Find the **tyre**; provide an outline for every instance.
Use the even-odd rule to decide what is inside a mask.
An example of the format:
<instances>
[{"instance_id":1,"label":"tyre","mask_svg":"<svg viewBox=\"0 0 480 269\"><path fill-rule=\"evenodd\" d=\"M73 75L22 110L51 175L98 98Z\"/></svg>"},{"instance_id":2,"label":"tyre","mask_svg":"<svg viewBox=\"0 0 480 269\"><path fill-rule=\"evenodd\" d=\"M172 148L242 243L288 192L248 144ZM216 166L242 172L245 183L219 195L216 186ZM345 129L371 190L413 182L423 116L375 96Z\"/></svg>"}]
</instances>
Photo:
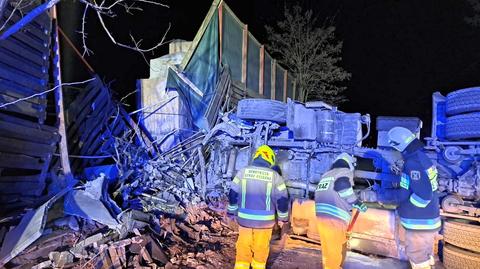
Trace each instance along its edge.
<instances>
[{"instance_id":1,"label":"tyre","mask_svg":"<svg viewBox=\"0 0 480 269\"><path fill-rule=\"evenodd\" d=\"M473 225L456 221L449 220L444 223L444 241L452 245L465 249L473 251L480 253L480 226Z\"/></svg>"},{"instance_id":2,"label":"tyre","mask_svg":"<svg viewBox=\"0 0 480 269\"><path fill-rule=\"evenodd\" d=\"M447 115L451 116L471 112L480 111L480 87L476 87L474 88L469 88L456 91L449 93L446 97L446 111Z\"/></svg>"},{"instance_id":3,"label":"tyre","mask_svg":"<svg viewBox=\"0 0 480 269\"><path fill-rule=\"evenodd\" d=\"M463 250L454 246L446 244L443 249L443 263L446 269L476 269L480 268L480 254L478 254Z\"/></svg>"},{"instance_id":4,"label":"tyre","mask_svg":"<svg viewBox=\"0 0 480 269\"><path fill-rule=\"evenodd\" d=\"M287 105L282 102L274 100L262 99L243 99L239 101L237 108L237 115L240 119L251 120L271 121L283 124L286 122L286 117Z\"/></svg>"},{"instance_id":5,"label":"tyre","mask_svg":"<svg viewBox=\"0 0 480 269\"><path fill-rule=\"evenodd\" d=\"M446 134L446 138L450 140L456 140L467 139L480 138L480 113L471 113L467 114L463 114L450 117L447 117L445 130Z\"/></svg>"}]
</instances>

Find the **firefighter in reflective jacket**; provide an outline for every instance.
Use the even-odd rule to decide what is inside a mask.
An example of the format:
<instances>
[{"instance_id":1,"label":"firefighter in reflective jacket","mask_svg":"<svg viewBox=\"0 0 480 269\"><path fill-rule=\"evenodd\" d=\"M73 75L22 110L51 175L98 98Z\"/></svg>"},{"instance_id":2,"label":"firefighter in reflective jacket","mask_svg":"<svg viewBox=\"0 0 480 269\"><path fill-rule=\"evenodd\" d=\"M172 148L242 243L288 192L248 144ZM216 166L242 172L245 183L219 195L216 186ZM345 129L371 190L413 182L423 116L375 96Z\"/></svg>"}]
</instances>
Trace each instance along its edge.
<instances>
[{"instance_id":1,"label":"firefighter in reflective jacket","mask_svg":"<svg viewBox=\"0 0 480 269\"><path fill-rule=\"evenodd\" d=\"M239 236L236 245L236 257L235 268L249 269L250 267L254 269L261 269L266 268L266 264L269 252L272 229L275 223L275 216L278 220L281 227L288 219L288 196L285 183L282 177L271 168L275 163L275 153L268 145L262 145L257 150L254 156L252 165L246 167L240 170L234 178L231 187L229 194L229 199L228 214L235 215L239 226Z\"/></svg>"},{"instance_id":2,"label":"firefighter in reflective jacket","mask_svg":"<svg viewBox=\"0 0 480 269\"><path fill-rule=\"evenodd\" d=\"M315 206L318 230L320 238L322 251L322 260L323 268L328 269L339 269L342 265L346 254L347 232L347 228L351 218L351 213L352 207L363 212L367 210L366 206L358 200L353 190L353 177L355 158L346 153L342 153L335 160L330 170L323 174L315 192Z\"/></svg>"},{"instance_id":3,"label":"firefighter in reflective jacket","mask_svg":"<svg viewBox=\"0 0 480 269\"><path fill-rule=\"evenodd\" d=\"M405 239L406 249L406 253L413 269L429 269L434 265L433 250L434 239L441 225L441 221L439 215L439 204L437 190L438 186L437 179L437 172L436 168L431 161L423 151L423 145L415 136L412 132L405 128L401 127L393 127L388 134L389 143L392 147L401 152L404 160L403 172L401 177L400 188L396 189L392 189L378 190L377 197L380 202L392 203L398 205L397 210L402 225L406 230Z\"/></svg>"}]
</instances>

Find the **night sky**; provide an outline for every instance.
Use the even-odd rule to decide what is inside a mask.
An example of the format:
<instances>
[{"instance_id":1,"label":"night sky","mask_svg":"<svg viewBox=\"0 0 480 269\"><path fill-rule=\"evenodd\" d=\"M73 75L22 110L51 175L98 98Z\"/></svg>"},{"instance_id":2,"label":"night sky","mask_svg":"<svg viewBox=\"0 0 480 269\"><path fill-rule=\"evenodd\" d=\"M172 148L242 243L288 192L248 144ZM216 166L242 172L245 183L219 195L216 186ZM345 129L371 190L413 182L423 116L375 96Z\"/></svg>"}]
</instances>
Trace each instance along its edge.
<instances>
[{"instance_id":1,"label":"night sky","mask_svg":"<svg viewBox=\"0 0 480 269\"><path fill-rule=\"evenodd\" d=\"M320 23L329 17L333 17L339 39L344 41L343 67L352 73L352 79L346 84L349 102L341 106L342 111L368 113L374 116L382 115L403 116L420 116L424 122L424 135L429 133L431 114L431 92L438 91L445 93L457 89L480 85L480 30L465 23L464 18L471 15L473 11L465 0L343 0L307 0L298 2L307 9L313 9ZM129 43L129 34L143 40L143 45L147 47L159 40L170 22L172 26L167 39L181 39L192 40L211 4L212 0L179 1L164 1L170 5L170 9L144 6L144 11L131 16L118 9L119 16L106 20L117 38ZM149 68L140 54L112 45L91 11L87 19L88 45L95 53L86 58L102 78L113 82L112 86L121 96L135 89L135 79L148 77ZM226 2L260 42L267 42L264 25L272 25L282 17L284 4L291 5L296 1L232 0ZM61 25L80 46L79 33L82 9L77 2L62 2L60 9ZM65 81L82 78L88 75L77 59L71 57L69 49L64 47L64 74ZM152 53L146 54L147 58L159 57L167 52L168 45Z\"/></svg>"}]
</instances>

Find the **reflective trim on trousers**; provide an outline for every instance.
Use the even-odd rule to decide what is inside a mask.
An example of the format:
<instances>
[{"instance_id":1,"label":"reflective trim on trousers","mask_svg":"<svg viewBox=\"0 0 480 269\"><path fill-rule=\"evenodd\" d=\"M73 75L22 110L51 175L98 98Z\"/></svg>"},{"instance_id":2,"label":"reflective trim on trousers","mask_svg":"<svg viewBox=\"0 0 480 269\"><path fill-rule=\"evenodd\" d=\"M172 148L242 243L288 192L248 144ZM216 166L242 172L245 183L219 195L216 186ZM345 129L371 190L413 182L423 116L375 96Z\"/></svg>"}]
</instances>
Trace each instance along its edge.
<instances>
[{"instance_id":1,"label":"reflective trim on trousers","mask_svg":"<svg viewBox=\"0 0 480 269\"><path fill-rule=\"evenodd\" d=\"M253 259L251 265L253 269L265 269L266 267L266 263L261 263L254 260Z\"/></svg>"},{"instance_id":2,"label":"reflective trim on trousers","mask_svg":"<svg viewBox=\"0 0 480 269\"><path fill-rule=\"evenodd\" d=\"M234 269L248 269L250 268L250 264L249 262L245 262L237 261L235 263Z\"/></svg>"},{"instance_id":3,"label":"reflective trim on trousers","mask_svg":"<svg viewBox=\"0 0 480 269\"><path fill-rule=\"evenodd\" d=\"M238 205L228 205L227 210L230 211L236 211L238 209Z\"/></svg>"},{"instance_id":4,"label":"reflective trim on trousers","mask_svg":"<svg viewBox=\"0 0 480 269\"><path fill-rule=\"evenodd\" d=\"M334 206L328 204L322 203L316 203L316 212L318 213L322 213L330 215L341 219L347 222L349 222L351 217L351 215L347 212L346 211Z\"/></svg>"},{"instance_id":5,"label":"reflective trim on trousers","mask_svg":"<svg viewBox=\"0 0 480 269\"><path fill-rule=\"evenodd\" d=\"M412 269L430 269L432 265L431 264L430 258L429 260L419 263L416 264L411 261L410 262Z\"/></svg>"},{"instance_id":6,"label":"reflective trim on trousers","mask_svg":"<svg viewBox=\"0 0 480 269\"><path fill-rule=\"evenodd\" d=\"M249 209L245 209L241 208L238 213L238 217L243 219L250 220L268 221L276 219L275 218L275 212L273 211L257 210Z\"/></svg>"},{"instance_id":7,"label":"reflective trim on trousers","mask_svg":"<svg viewBox=\"0 0 480 269\"><path fill-rule=\"evenodd\" d=\"M279 218L288 218L288 212L282 213L284 212L277 211L277 214Z\"/></svg>"}]
</instances>

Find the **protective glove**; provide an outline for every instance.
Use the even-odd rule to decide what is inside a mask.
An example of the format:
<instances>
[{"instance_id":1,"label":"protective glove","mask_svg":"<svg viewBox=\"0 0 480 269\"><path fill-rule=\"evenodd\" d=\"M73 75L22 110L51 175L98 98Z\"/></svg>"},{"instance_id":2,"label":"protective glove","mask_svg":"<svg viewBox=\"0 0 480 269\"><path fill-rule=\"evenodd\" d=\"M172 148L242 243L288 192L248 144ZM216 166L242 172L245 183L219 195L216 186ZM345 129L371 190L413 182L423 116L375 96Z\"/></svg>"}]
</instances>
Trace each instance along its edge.
<instances>
[{"instance_id":1,"label":"protective glove","mask_svg":"<svg viewBox=\"0 0 480 269\"><path fill-rule=\"evenodd\" d=\"M361 190L359 195L359 199L364 202L377 202L377 194L375 191L371 190Z\"/></svg>"},{"instance_id":2,"label":"protective glove","mask_svg":"<svg viewBox=\"0 0 480 269\"><path fill-rule=\"evenodd\" d=\"M372 186L372 190L376 192L378 192L382 189L381 188L380 184L375 184Z\"/></svg>"},{"instance_id":3,"label":"protective glove","mask_svg":"<svg viewBox=\"0 0 480 269\"><path fill-rule=\"evenodd\" d=\"M366 212L368 208L367 207L364 203L360 202L355 202L357 203L353 204L353 208L355 208L361 212Z\"/></svg>"}]
</instances>

